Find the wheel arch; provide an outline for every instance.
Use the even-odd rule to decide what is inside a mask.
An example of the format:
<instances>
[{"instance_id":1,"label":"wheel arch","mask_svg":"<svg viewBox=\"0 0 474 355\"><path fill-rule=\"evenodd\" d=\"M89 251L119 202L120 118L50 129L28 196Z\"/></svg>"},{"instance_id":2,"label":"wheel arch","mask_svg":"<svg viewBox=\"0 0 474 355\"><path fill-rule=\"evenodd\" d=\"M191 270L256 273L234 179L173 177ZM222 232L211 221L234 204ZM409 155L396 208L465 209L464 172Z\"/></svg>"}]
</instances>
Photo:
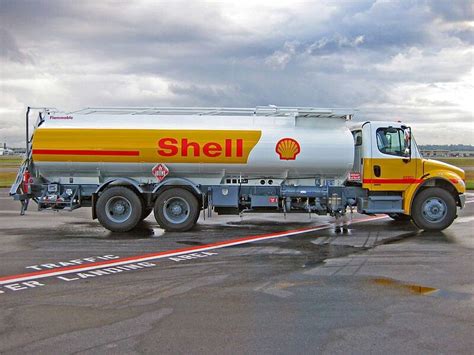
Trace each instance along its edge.
<instances>
[{"instance_id":1,"label":"wheel arch","mask_svg":"<svg viewBox=\"0 0 474 355\"><path fill-rule=\"evenodd\" d=\"M190 180L185 178L170 178L166 179L155 186L151 194L156 195L160 192L169 187L179 187L188 189L191 192L197 197L199 202L203 193L198 185L194 183Z\"/></svg>"},{"instance_id":2,"label":"wheel arch","mask_svg":"<svg viewBox=\"0 0 474 355\"><path fill-rule=\"evenodd\" d=\"M457 206L461 206L461 202L460 200L458 191L452 182L446 178L437 176L427 179L417 186L414 190L411 197L409 207L411 212L416 196L422 191L428 188L433 187L438 187L443 189L449 192L453 197L455 201Z\"/></svg>"},{"instance_id":3,"label":"wheel arch","mask_svg":"<svg viewBox=\"0 0 474 355\"><path fill-rule=\"evenodd\" d=\"M98 194L110 185L126 186L130 186L134 188L138 193L142 193L144 192L142 188L139 183L135 180L130 178L111 178L109 179L108 179L104 182L96 189L95 193Z\"/></svg>"}]
</instances>

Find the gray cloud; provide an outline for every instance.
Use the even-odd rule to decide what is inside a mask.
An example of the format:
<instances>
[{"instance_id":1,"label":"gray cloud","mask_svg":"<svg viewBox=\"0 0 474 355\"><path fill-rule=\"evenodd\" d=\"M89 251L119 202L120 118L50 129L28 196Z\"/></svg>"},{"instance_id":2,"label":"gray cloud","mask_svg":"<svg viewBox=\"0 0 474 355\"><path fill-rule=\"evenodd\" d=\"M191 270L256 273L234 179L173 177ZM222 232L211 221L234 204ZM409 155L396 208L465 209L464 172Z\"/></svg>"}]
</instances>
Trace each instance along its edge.
<instances>
[{"instance_id":1,"label":"gray cloud","mask_svg":"<svg viewBox=\"0 0 474 355\"><path fill-rule=\"evenodd\" d=\"M13 36L4 28L0 28L0 57L4 58L11 61L23 63L32 61L32 58L27 54L20 50Z\"/></svg>"},{"instance_id":2,"label":"gray cloud","mask_svg":"<svg viewBox=\"0 0 474 355\"><path fill-rule=\"evenodd\" d=\"M438 16L445 20L454 22L463 21L472 21L474 14L474 9L473 4L471 0L461 0L451 1L435 0L431 0L427 2L427 3L432 12Z\"/></svg>"},{"instance_id":3,"label":"gray cloud","mask_svg":"<svg viewBox=\"0 0 474 355\"><path fill-rule=\"evenodd\" d=\"M360 118L391 119L399 117L423 126L421 142L430 143L430 121L433 132L446 117L458 124L446 138L447 143L462 137L464 143L474 143L472 109L467 98L472 95L472 29L465 21L474 21L469 1L361 1L339 2L327 1L291 4L241 3L89 1L18 1L0 0L0 22L5 29L0 31L2 47L0 58L0 138L7 135L14 142L22 141L21 112L25 105L49 105L72 109L84 106L143 105L210 105L249 106L266 104L311 106L360 107Z\"/></svg>"}]
</instances>

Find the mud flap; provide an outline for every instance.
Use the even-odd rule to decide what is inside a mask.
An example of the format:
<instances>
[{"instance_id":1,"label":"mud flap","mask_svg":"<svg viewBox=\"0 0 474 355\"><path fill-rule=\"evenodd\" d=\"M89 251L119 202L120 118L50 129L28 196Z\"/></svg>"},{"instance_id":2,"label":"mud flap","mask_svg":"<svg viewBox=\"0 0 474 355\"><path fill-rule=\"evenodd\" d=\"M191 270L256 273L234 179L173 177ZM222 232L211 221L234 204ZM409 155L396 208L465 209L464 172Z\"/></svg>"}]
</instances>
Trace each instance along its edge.
<instances>
[{"instance_id":1,"label":"mud flap","mask_svg":"<svg viewBox=\"0 0 474 355\"><path fill-rule=\"evenodd\" d=\"M93 220L97 219L96 208L97 199L98 195L97 193L93 193L91 199L92 204L91 208L92 212L92 218Z\"/></svg>"}]
</instances>

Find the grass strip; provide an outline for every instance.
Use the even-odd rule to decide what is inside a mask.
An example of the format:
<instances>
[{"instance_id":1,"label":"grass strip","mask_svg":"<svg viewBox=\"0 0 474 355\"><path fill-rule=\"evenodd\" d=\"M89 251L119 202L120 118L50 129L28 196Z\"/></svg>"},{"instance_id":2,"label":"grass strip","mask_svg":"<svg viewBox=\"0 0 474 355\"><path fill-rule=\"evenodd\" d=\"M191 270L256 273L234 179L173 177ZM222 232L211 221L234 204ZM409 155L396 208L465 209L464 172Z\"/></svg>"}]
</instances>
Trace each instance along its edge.
<instances>
[{"instance_id":1,"label":"grass strip","mask_svg":"<svg viewBox=\"0 0 474 355\"><path fill-rule=\"evenodd\" d=\"M442 157L444 158L437 158L433 160L438 160L449 164L457 166L461 168L466 167L474 167L474 158L446 158Z\"/></svg>"},{"instance_id":2,"label":"grass strip","mask_svg":"<svg viewBox=\"0 0 474 355\"><path fill-rule=\"evenodd\" d=\"M0 172L0 187L11 187L16 178L17 174L16 172Z\"/></svg>"}]
</instances>

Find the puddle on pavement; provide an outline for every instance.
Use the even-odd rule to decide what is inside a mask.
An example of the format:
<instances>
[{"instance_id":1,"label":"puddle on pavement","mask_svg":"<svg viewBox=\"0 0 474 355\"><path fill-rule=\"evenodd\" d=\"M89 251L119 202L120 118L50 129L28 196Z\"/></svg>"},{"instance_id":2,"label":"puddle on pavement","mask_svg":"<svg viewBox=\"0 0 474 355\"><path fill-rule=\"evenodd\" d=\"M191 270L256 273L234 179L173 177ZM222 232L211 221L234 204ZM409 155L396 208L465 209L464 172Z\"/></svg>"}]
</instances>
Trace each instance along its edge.
<instances>
[{"instance_id":1,"label":"puddle on pavement","mask_svg":"<svg viewBox=\"0 0 474 355\"><path fill-rule=\"evenodd\" d=\"M435 288L430 286L404 282L396 279L382 277L378 277L370 280L370 282L376 285L393 289L401 290L416 295L420 295L452 300L463 301L469 301L474 299L474 294L467 292L463 292L451 290L441 289Z\"/></svg>"},{"instance_id":2,"label":"puddle on pavement","mask_svg":"<svg viewBox=\"0 0 474 355\"><path fill-rule=\"evenodd\" d=\"M449 231L417 231L407 236L417 236L416 242L418 243L435 244L433 243L442 244L455 244L459 242L453 237L449 235ZM394 241L396 242L400 240Z\"/></svg>"},{"instance_id":3,"label":"puddle on pavement","mask_svg":"<svg viewBox=\"0 0 474 355\"><path fill-rule=\"evenodd\" d=\"M282 258L285 254L294 259L294 261L304 268L317 266L323 263L327 259L341 257L366 250L369 248L357 247L346 245L322 244L313 244L314 238L307 236L293 236L283 240L281 239L262 242L255 242L234 247L247 249L252 248L257 248L257 254L259 258L267 256L268 257L276 256ZM273 249L271 253L267 252L268 249Z\"/></svg>"},{"instance_id":4,"label":"puddle on pavement","mask_svg":"<svg viewBox=\"0 0 474 355\"><path fill-rule=\"evenodd\" d=\"M306 221L308 222L297 221L299 222L290 221L262 220L251 219L253 220L229 221L222 225L219 225L219 228L225 228L231 230L251 230L253 234L260 234L286 231L303 228L309 228L322 225L323 224L331 224L325 221L311 220ZM208 225L205 227L217 227L212 225Z\"/></svg>"},{"instance_id":5,"label":"puddle on pavement","mask_svg":"<svg viewBox=\"0 0 474 355\"><path fill-rule=\"evenodd\" d=\"M126 240L149 239L155 237L160 237L164 234L164 230L157 228L153 228L149 224L140 225L135 230L124 233L114 233L107 230L95 222L77 222L60 225L54 228L34 228L34 234L26 234L24 229L21 228L8 230L10 234L24 235L29 238L35 241L44 240L65 240L84 239L107 240Z\"/></svg>"},{"instance_id":6,"label":"puddle on pavement","mask_svg":"<svg viewBox=\"0 0 474 355\"><path fill-rule=\"evenodd\" d=\"M422 285L407 283L398 280L387 278L375 278L371 280L375 285L383 286L398 289L406 290L412 293L422 295L428 295L440 290L436 288L431 287Z\"/></svg>"},{"instance_id":7,"label":"puddle on pavement","mask_svg":"<svg viewBox=\"0 0 474 355\"><path fill-rule=\"evenodd\" d=\"M318 245L318 252L313 255L308 255L307 260L303 267L314 267L319 265L323 263L326 259L342 257L359 252L367 249L365 248L359 248L350 246L346 246L334 245L327 244L325 245Z\"/></svg>"},{"instance_id":8,"label":"puddle on pavement","mask_svg":"<svg viewBox=\"0 0 474 355\"><path fill-rule=\"evenodd\" d=\"M55 228L44 228L35 230L35 236L31 235L31 240L38 241L70 240L74 241L91 239L105 241L119 240L132 243L137 240L151 240L156 239L156 244L159 248L160 238L178 245L198 246L206 244L245 236L262 234L285 230L290 230L305 226L314 225L314 221L304 225L292 222L277 222L270 224L268 220L251 220L252 224L240 224L236 222L231 222L227 225L199 224L191 231L184 233L172 233L166 232L155 223L144 221L135 230L125 233L113 233L100 226L97 221L79 221L75 223L63 224ZM315 267L324 263L328 259L341 257L371 249L364 246L352 246L350 242L338 244L330 243L313 243L320 237L324 237L330 240L337 238L352 238L352 233L357 234L358 230L362 228L364 233L378 233L382 232L379 225L354 225L345 233L336 233L334 227L311 233L245 244L229 248L229 250L243 249L248 251L241 256L252 261L290 266L298 268L306 268ZM24 230L19 230L19 234L24 234Z\"/></svg>"},{"instance_id":9,"label":"puddle on pavement","mask_svg":"<svg viewBox=\"0 0 474 355\"><path fill-rule=\"evenodd\" d=\"M302 226L307 226L313 224L321 224L320 221L313 220L309 220L306 222L277 221L273 220L261 220L251 219L253 220L230 221L226 222L227 225L235 225L245 227L263 227L267 228L273 226L289 226L293 225Z\"/></svg>"},{"instance_id":10,"label":"puddle on pavement","mask_svg":"<svg viewBox=\"0 0 474 355\"><path fill-rule=\"evenodd\" d=\"M203 242L193 241L185 240L183 241L177 241L177 243L187 245L195 246L199 246L204 244Z\"/></svg>"}]
</instances>

